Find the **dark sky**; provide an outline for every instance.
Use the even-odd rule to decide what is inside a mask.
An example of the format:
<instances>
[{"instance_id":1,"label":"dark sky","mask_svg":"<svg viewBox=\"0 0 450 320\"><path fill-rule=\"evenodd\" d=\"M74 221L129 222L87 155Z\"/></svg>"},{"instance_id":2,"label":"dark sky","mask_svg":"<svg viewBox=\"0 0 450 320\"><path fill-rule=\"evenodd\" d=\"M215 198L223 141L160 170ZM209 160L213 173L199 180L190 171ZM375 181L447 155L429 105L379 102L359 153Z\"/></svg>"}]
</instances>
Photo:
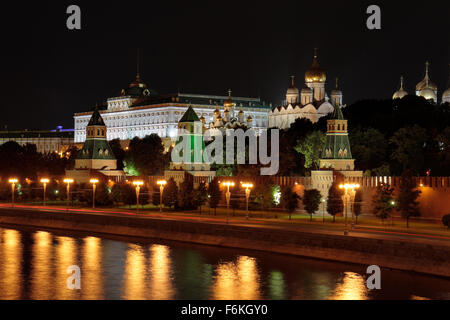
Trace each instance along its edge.
<instances>
[{"instance_id":1,"label":"dark sky","mask_svg":"<svg viewBox=\"0 0 450 320\"><path fill-rule=\"evenodd\" d=\"M450 60L449 43L449 22L450 6L448 1L325 1L321 0L309 1L212 1L205 2L185 1L127 1L116 2L36 1L31 4L17 1L7 7L2 3L1 18L0 84L1 108L0 128L18 129L27 128L51 129L59 125L73 128L73 113L90 109L97 103L117 94L135 78L137 47L142 51L141 75L147 84L160 93L184 92L225 95L228 88L233 89L233 95L259 97L267 102L280 103L289 82L289 75L296 75L298 87L302 88L305 70L312 64L313 47L318 47L320 64L327 71L327 90L334 88L334 77L339 77L345 103L349 104L361 99L390 97L397 86L402 73L405 77L407 91L412 92L416 83L423 78L425 61L431 61L431 78L439 86L439 98L447 86ZM71 4L79 4L82 11L82 31L70 31L66 29L66 7ZM379 4L382 14L382 30L371 31L366 28L366 7L371 4Z\"/></svg>"}]
</instances>

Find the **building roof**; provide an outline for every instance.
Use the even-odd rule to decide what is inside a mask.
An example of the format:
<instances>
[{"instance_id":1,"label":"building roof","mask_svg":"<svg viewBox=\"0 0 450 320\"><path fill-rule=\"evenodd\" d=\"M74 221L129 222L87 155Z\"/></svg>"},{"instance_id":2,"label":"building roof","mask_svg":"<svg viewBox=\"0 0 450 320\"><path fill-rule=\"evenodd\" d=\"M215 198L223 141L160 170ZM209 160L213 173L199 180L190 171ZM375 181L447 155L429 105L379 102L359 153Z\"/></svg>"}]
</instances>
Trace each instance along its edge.
<instances>
[{"instance_id":1,"label":"building roof","mask_svg":"<svg viewBox=\"0 0 450 320\"><path fill-rule=\"evenodd\" d=\"M0 131L0 138L69 138L73 139L74 135L73 131L62 131L40 130L16 130L12 131L6 130L4 131Z\"/></svg>"},{"instance_id":2,"label":"building roof","mask_svg":"<svg viewBox=\"0 0 450 320\"><path fill-rule=\"evenodd\" d=\"M109 144L105 139L87 139L84 143L83 148L79 151L77 155L77 159L98 159L115 160L115 157Z\"/></svg>"},{"instance_id":3,"label":"building roof","mask_svg":"<svg viewBox=\"0 0 450 320\"><path fill-rule=\"evenodd\" d=\"M193 110L192 106L189 106L187 110L182 117L179 122L179 123L186 122L193 122L200 121L200 120L197 115L195 111Z\"/></svg>"},{"instance_id":4,"label":"building roof","mask_svg":"<svg viewBox=\"0 0 450 320\"><path fill-rule=\"evenodd\" d=\"M100 114L97 107L96 108L94 111L88 124L88 126L105 126L103 119Z\"/></svg>"},{"instance_id":5,"label":"building roof","mask_svg":"<svg viewBox=\"0 0 450 320\"><path fill-rule=\"evenodd\" d=\"M344 120L344 119L341 108L338 106L334 106L334 112L332 118L332 119L337 120Z\"/></svg>"}]
</instances>

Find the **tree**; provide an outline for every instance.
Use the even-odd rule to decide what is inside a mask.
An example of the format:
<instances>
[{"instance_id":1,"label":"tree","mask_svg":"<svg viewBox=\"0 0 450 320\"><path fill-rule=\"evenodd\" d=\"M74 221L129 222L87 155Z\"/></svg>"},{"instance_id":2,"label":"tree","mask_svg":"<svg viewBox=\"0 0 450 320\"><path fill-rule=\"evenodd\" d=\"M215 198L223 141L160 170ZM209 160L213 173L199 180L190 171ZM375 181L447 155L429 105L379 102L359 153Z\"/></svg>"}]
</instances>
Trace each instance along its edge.
<instances>
[{"instance_id":1,"label":"tree","mask_svg":"<svg viewBox=\"0 0 450 320\"><path fill-rule=\"evenodd\" d=\"M303 140L299 140L296 145L294 149L299 153L303 154L305 159L305 163L304 164L305 168L309 168L318 169L319 165L319 159L321 155L322 150L325 144L326 135L322 131L316 130L306 136Z\"/></svg>"},{"instance_id":2,"label":"tree","mask_svg":"<svg viewBox=\"0 0 450 320\"><path fill-rule=\"evenodd\" d=\"M412 176L410 171L407 171L402 175L398 194L397 199L397 209L401 214L402 217L406 219L406 225L409 229L409 217L415 217L420 216L419 204L417 200L421 192L420 190L416 189L416 184L414 179Z\"/></svg>"},{"instance_id":3,"label":"tree","mask_svg":"<svg viewBox=\"0 0 450 320\"><path fill-rule=\"evenodd\" d=\"M362 199L362 191L360 190L356 190L355 195L355 197L353 205L353 213L355 216L355 222L357 225L359 215L361 215Z\"/></svg>"},{"instance_id":4,"label":"tree","mask_svg":"<svg viewBox=\"0 0 450 320\"><path fill-rule=\"evenodd\" d=\"M181 209L186 210L191 210L195 208L194 205L194 193L193 180L193 176L189 174L186 174L185 177L184 181L180 184L179 201L178 202Z\"/></svg>"},{"instance_id":5,"label":"tree","mask_svg":"<svg viewBox=\"0 0 450 320\"><path fill-rule=\"evenodd\" d=\"M289 214L289 220L291 220L291 216L294 211L298 208L298 201L301 199L299 195L295 192L291 186L287 186L282 190L281 201L282 204L285 209Z\"/></svg>"},{"instance_id":6,"label":"tree","mask_svg":"<svg viewBox=\"0 0 450 320\"><path fill-rule=\"evenodd\" d=\"M259 204L261 210L270 210L274 205L278 205L281 196L280 187L269 183L263 184L257 184L253 193L254 197L254 202Z\"/></svg>"},{"instance_id":7,"label":"tree","mask_svg":"<svg viewBox=\"0 0 450 320\"><path fill-rule=\"evenodd\" d=\"M206 203L207 199L207 190L205 182L201 181L197 188L194 191L194 197L193 201L194 203L194 207L196 208L200 207L200 215L201 213L201 207Z\"/></svg>"},{"instance_id":8,"label":"tree","mask_svg":"<svg viewBox=\"0 0 450 320\"><path fill-rule=\"evenodd\" d=\"M330 187L328 193L327 210L328 214L332 215L333 217L333 222L335 222L335 216L338 214L344 213L343 212L344 207L342 199L343 191L339 189L337 181L334 181L332 185Z\"/></svg>"},{"instance_id":9,"label":"tree","mask_svg":"<svg viewBox=\"0 0 450 320\"><path fill-rule=\"evenodd\" d=\"M427 137L426 130L415 124L414 126L401 128L391 137L390 142L394 146L394 150L391 155L391 158L399 163L403 167L403 172L410 169L415 174L420 174L424 166L424 147Z\"/></svg>"},{"instance_id":10,"label":"tree","mask_svg":"<svg viewBox=\"0 0 450 320\"><path fill-rule=\"evenodd\" d=\"M445 227L446 225L449 230L450 228L450 214L447 214L442 217L442 222Z\"/></svg>"},{"instance_id":11,"label":"tree","mask_svg":"<svg viewBox=\"0 0 450 320\"><path fill-rule=\"evenodd\" d=\"M168 180L167 184L164 189L163 196L163 203L165 207L174 208L177 206L178 192L178 187L173 177ZM158 192L158 196L159 198L159 193ZM158 205L159 203L159 199L158 200Z\"/></svg>"},{"instance_id":12,"label":"tree","mask_svg":"<svg viewBox=\"0 0 450 320\"><path fill-rule=\"evenodd\" d=\"M214 208L214 215L216 215L216 209L218 205L221 198L221 191L218 183L218 179L214 178L210 183L208 189L208 198L209 206L210 208Z\"/></svg>"},{"instance_id":13,"label":"tree","mask_svg":"<svg viewBox=\"0 0 450 320\"><path fill-rule=\"evenodd\" d=\"M131 140L129 145L129 149L126 153L124 162L125 166L125 171L132 175L154 175L161 174L165 167L164 145L160 137L156 134L146 135L143 139L136 137Z\"/></svg>"},{"instance_id":14,"label":"tree","mask_svg":"<svg viewBox=\"0 0 450 320\"><path fill-rule=\"evenodd\" d=\"M320 203L322 197L320 191L316 189L310 189L304 191L303 201L304 207L308 214L310 214L310 221L312 221L312 216L319 208Z\"/></svg>"},{"instance_id":15,"label":"tree","mask_svg":"<svg viewBox=\"0 0 450 320\"><path fill-rule=\"evenodd\" d=\"M355 164L359 169L364 171L369 170L373 171L375 169L385 165L388 144L386 139L382 133L378 130L370 127L368 128L357 127L351 131L349 135L353 157L356 159Z\"/></svg>"},{"instance_id":16,"label":"tree","mask_svg":"<svg viewBox=\"0 0 450 320\"><path fill-rule=\"evenodd\" d=\"M381 184L376 188L376 193L373 199L374 213L376 216L382 220L382 222L389 217L394 208L394 203L393 192L394 190L387 184Z\"/></svg>"},{"instance_id":17,"label":"tree","mask_svg":"<svg viewBox=\"0 0 450 320\"><path fill-rule=\"evenodd\" d=\"M117 168L118 170L122 170L124 167L124 166L123 162L126 156L126 152L123 149L120 142L120 139L114 139L108 142L114 155L117 160Z\"/></svg>"}]
</instances>

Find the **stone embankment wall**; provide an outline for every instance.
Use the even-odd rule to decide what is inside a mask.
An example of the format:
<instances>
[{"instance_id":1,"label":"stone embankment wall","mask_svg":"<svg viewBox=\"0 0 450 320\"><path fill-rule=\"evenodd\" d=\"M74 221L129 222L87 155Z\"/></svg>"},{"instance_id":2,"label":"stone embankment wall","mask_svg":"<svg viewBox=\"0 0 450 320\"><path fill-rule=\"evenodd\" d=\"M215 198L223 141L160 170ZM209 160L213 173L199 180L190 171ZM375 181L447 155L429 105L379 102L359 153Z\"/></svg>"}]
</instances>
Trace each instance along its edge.
<instances>
[{"instance_id":1,"label":"stone embankment wall","mask_svg":"<svg viewBox=\"0 0 450 320\"><path fill-rule=\"evenodd\" d=\"M340 235L328 235L287 230L276 230L260 227L251 227L195 222L168 220L153 218L141 218L112 215L79 214L60 212L37 212L25 210L15 210L3 208L0 211L0 224L26 225L40 227L92 232L99 233L180 241L200 244L258 250L345 262L367 265L373 264L390 268L450 277L450 246L433 245L395 240L364 238Z\"/></svg>"}]
</instances>

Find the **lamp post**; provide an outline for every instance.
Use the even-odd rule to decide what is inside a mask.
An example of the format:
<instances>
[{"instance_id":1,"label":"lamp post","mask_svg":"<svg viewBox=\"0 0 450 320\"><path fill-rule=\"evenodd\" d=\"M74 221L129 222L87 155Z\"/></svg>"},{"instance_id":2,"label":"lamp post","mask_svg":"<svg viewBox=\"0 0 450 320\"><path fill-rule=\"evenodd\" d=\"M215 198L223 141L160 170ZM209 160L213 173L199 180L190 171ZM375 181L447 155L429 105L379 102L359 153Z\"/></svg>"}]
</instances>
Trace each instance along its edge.
<instances>
[{"instance_id":1,"label":"lamp post","mask_svg":"<svg viewBox=\"0 0 450 320\"><path fill-rule=\"evenodd\" d=\"M226 181L222 183L222 186L226 186L227 187L226 198L227 206L226 219L227 225L229 221L229 208L231 195L230 190L230 186L232 187L236 184L232 181Z\"/></svg>"},{"instance_id":2,"label":"lamp post","mask_svg":"<svg viewBox=\"0 0 450 320\"><path fill-rule=\"evenodd\" d=\"M69 178L67 178L63 180L67 185L66 189L67 191L67 208L68 210L70 199L70 184L74 182L74 180Z\"/></svg>"},{"instance_id":3,"label":"lamp post","mask_svg":"<svg viewBox=\"0 0 450 320\"><path fill-rule=\"evenodd\" d=\"M48 182L49 184L49 179L45 178L43 178L39 181L42 183L43 183L43 206L47 205L46 204L46 186Z\"/></svg>"},{"instance_id":4,"label":"lamp post","mask_svg":"<svg viewBox=\"0 0 450 320\"><path fill-rule=\"evenodd\" d=\"M323 220L323 224L325 221L325 202L326 202L325 198L321 198L322 206Z\"/></svg>"},{"instance_id":5,"label":"lamp post","mask_svg":"<svg viewBox=\"0 0 450 320\"><path fill-rule=\"evenodd\" d=\"M167 183L167 181L165 180L158 180L157 183L160 187L160 213L162 213L162 209L163 195L164 187Z\"/></svg>"},{"instance_id":6,"label":"lamp post","mask_svg":"<svg viewBox=\"0 0 450 320\"><path fill-rule=\"evenodd\" d=\"M142 181L133 181L133 185L135 185L136 191L136 210L139 211L139 198L140 186L144 184L144 182Z\"/></svg>"},{"instance_id":7,"label":"lamp post","mask_svg":"<svg viewBox=\"0 0 450 320\"><path fill-rule=\"evenodd\" d=\"M12 207L14 207L14 202L15 186L17 182L18 184L18 179L14 178L10 178L12 179L9 179L9 183L11 183L12 197Z\"/></svg>"},{"instance_id":8,"label":"lamp post","mask_svg":"<svg viewBox=\"0 0 450 320\"><path fill-rule=\"evenodd\" d=\"M348 214L348 210L350 203L350 201L354 202L355 194L356 196L356 190L354 189L358 189L361 186L358 184L340 184L339 187L340 189L344 189L345 191L344 195L342 197L344 205L345 219L345 226L344 235L348 234L347 220ZM353 227L353 210L352 212L352 229Z\"/></svg>"},{"instance_id":9,"label":"lamp post","mask_svg":"<svg viewBox=\"0 0 450 320\"><path fill-rule=\"evenodd\" d=\"M91 178L93 179L90 179L90 183L92 184L93 188L93 195L92 199L93 203L92 208L95 209L95 199L96 185L99 181L99 180L95 178Z\"/></svg>"},{"instance_id":10,"label":"lamp post","mask_svg":"<svg viewBox=\"0 0 450 320\"><path fill-rule=\"evenodd\" d=\"M252 187L253 189L253 184L251 183L243 183L242 186L243 187L245 188L246 204L246 220L250 219L249 218L249 210L248 206L250 194Z\"/></svg>"}]
</instances>

